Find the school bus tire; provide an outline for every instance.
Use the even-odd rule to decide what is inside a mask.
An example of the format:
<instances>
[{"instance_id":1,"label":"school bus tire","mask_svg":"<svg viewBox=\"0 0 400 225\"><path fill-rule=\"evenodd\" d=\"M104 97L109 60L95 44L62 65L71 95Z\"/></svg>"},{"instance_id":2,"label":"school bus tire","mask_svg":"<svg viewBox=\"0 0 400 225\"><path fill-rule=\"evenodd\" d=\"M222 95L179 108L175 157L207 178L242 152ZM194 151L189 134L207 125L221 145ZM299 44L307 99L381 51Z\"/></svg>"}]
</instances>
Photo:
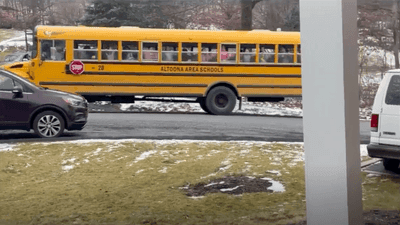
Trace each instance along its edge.
<instances>
[{"instance_id":1,"label":"school bus tire","mask_svg":"<svg viewBox=\"0 0 400 225\"><path fill-rule=\"evenodd\" d=\"M212 89L211 89L207 95L205 102L205 105L208 110L210 114L217 115L226 115L231 113L235 107L236 105L236 100L237 98L235 94L230 88L223 86L218 86Z\"/></svg>"},{"instance_id":2,"label":"school bus tire","mask_svg":"<svg viewBox=\"0 0 400 225\"><path fill-rule=\"evenodd\" d=\"M206 98L204 97L200 97L198 100L200 106L206 113L210 113L207 107L205 101L206 103Z\"/></svg>"}]
</instances>

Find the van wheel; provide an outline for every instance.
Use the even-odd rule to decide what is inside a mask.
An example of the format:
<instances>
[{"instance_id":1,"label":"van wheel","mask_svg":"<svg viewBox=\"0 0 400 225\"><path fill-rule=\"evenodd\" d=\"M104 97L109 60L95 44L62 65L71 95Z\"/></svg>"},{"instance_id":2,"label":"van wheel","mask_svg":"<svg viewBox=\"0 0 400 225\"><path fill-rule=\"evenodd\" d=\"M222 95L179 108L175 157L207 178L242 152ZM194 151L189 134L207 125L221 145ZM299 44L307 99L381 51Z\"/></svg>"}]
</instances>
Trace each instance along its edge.
<instances>
[{"instance_id":1,"label":"van wheel","mask_svg":"<svg viewBox=\"0 0 400 225\"><path fill-rule=\"evenodd\" d=\"M232 112L236 105L236 96L234 92L229 88L223 86L220 86L213 88L208 94L205 101L205 105L208 110L211 114L218 115L222 115L229 114Z\"/></svg>"},{"instance_id":2,"label":"van wheel","mask_svg":"<svg viewBox=\"0 0 400 225\"><path fill-rule=\"evenodd\" d=\"M198 97L198 101L200 105L200 106L206 113L210 113L207 107L206 108L206 104L205 101L206 103L206 98L202 97L200 97L199 99Z\"/></svg>"},{"instance_id":3,"label":"van wheel","mask_svg":"<svg viewBox=\"0 0 400 225\"><path fill-rule=\"evenodd\" d=\"M36 116L33 123L33 128L36 134L42 138L45 138L58 137L63 134L65 126L65 124L64 120L61 115L55 112L51 111L44 111Z\"/></svg>"},{"instance_id":4,"label":"van wheel","mask_svg":"<svg viewBox=\"0 0 400 225\"><path fill-rule=\"evenodd\" d=\"M398 170L400 162L399 160L394 159L390 159L384 158L383 160L383 164L385 169L390 171L394 171Z\"/></svg>"}]
</instances>

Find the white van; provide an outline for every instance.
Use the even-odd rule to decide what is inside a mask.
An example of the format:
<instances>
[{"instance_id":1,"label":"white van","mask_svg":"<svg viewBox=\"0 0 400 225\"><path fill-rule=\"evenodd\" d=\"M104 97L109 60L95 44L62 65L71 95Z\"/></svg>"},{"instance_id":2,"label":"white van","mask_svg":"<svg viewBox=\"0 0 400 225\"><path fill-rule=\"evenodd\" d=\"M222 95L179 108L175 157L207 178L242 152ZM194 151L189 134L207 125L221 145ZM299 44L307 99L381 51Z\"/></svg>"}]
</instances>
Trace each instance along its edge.
<instances>
[{"instance_id":1,"label":"white van","mask_svg":"<svg viewBox=\"0 0 400 225\"><path fill-rule=\"evenodd\" d=\"M369 156L377 158L383 158L383 163L386 170L396 170L399 168L400 160L400 69L395 70L391 70L386 73L380 85L376 94L373 106L371 120L371 132L370 143L367 147Z\"/></svg>"}]
</instances>

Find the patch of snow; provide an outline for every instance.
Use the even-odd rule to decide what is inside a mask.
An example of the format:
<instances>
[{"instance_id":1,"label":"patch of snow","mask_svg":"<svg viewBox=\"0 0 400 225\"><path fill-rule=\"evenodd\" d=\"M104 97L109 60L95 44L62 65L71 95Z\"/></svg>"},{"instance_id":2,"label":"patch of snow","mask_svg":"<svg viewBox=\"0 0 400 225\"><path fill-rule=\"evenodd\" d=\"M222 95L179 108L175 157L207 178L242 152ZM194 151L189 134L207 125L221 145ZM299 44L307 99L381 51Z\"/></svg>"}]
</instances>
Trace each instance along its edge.
<instances>
[{"instance_id":1,"label":"patch of snow","mask_svg":"<svg viewBox=\"0 0 400 225\"><path fill-rule=\"evenodd\" d=\"M205 197L206 196L189 196L191 197L187 197L191 199L197 199L195 200L200 199L201 199Z\"/></svg>"},{"instance_id":2,"label":"patch of snow","mask_svg":"<svg viewBox=\"0 0 400 225\"><path fill-rule=\"evenodd\" d=\"M77 159L76 158L73 158L69 159L63 160L61 164L63 165L69 163L67 162L73 163L75 163L73 162Z\"/></svg>"},{"instance_id":3,"label":"patch of snow","mask_svg":"<svg viewBox=\"0 0 400 225\"><path fill-rule=\"evenodd\" d=\"M361 157L366 156L368 156L367 145L363 144L361 145L360 146L360 155Z\"/></svg>"},{"instance_id":4,"label":"patch of snow","mask_svg":"<svg viewBox=\"0 0 400 225\"><path fill-rule=\"evenodd\" d=\"M102 149L101 148L97 148L95 152L94 151L92 155L98 155L99 153Z\"/></svg>"},{"instance_id":5,"label":"patch of snow","mask_svg":"<svg viewBox=\"0 0 400 225\"><path fill-rule=\"evenodd\" d=\"M260 179L262 180L266 180L272 183L272 186L271 186L266 189L271 190L275 192L281 192L285 191L284 186L279 182L273 180L273 179L266 177Z\"/></svg>"},{"instance_id":6,"label":"patch of snow","mask_svg":"<svg viewBox=\"0 0 400 225\"><path fill-rule=\"evenodd\" d=\"M46 143L41 142L31 143L34 145L41 145L45 146L55 144L80 144L103 143L121 143L125 142L146 143L155 143L159 145L173 144L190 143L233 143L241 144L250 146L253 145L275 144L298 145L303 145L303 142L278 142L256 141L232 141L234 140L227 141L205 140L188 140L172 139L168 140L138 139L117 139L119 140L111 139L85 139L81 140L64 141L44 142Z\"/></svg>"},{"instance_id":7,"label":"patch of snow","mask_svg":"<svg viewBox=\"0 0 400 225\"><path fill-rule=\"evenodd\" d=\"M240 156L243 156L248 154L252 151L248 149L246 150L242 150L239 152Z\"/></svg>"},{"instance_id":8,"label":"patch of snow","mask_svg":"<svg viewBox=\"0 0 400 225\"><path fill-rule=\"evenodd\" d=\"M13 151L13 147L16 145L6 144L0 144L0 152L5 151Z\"/></svg>"},{"instance_id":9,"label":"patch of snow","mask_svg":"<svg viewBox=\"0 0 400 225\"><path fill-rule=\"evenodd\" d=\"M0 42L0 46L7 47L25 47L26 45L25 39L25 35L21 35L10 39L5 40ZM27 36L28 44L32 45L32 36L30 35Z\"/></svg>"},{"instance_id":10,"label":"patch of snow","mask_svg":"<svg viewBox=\"0 0 400 225\"><path fill-rule=\"evenodd\" d=\"M138 174L144 171L144 169L140 169L142 170L139 170L135 173Z\"/></svg>"},{"instance_id":11,"label":"patch of snow","mask_svg":"<svg viewBox=\"0 0 400 225\"><path fill-rule=\"evenodd\" d=\"M83 161L84 163L88 163L90 161L88 159L84 159Z\"/></svg>"},{"instance_id":12,"label":"patch of snow","mask_svg":"<svg viewBox=\"0 0 400 225\"><path fill-rule=\"evenodd\" d=\"M211 176L215 176L216 174L217 173L212 173L204 177L200 177L200 179L202 179L207 178Z\"/></svg>"},{"instance_id":13,"label":"patch of snow","mask_svg":"<svg viewBox=\"0 0 400 225\"><path fill-rule=\"evenodd\" d=\"M240 185L238 186L237 186L233 188L220 189L221 192L233 191L234 190L244 185Z\"/></svg>"},{"instance_id":14,"label":"patch of snow","mask_svg":"<svg viewBox=\"0 0 400 225\"><path fill-rule=\"evenodd\" d=\"M380 177L382 175L378 174L371 173L366 176L368 178L376 177Z\"/></svg>"},{"instance_id":15,"label":"patch of snow","mask_svg":"<svg viewBox=\"0 0 400 225\"><path fill-rule=\"evenodd\" d=\"M138 163L136 162L143 160L147 158L153 154L157 153L157 150L150 150L152 151L148 151L143 153L138 157L137 156L134 162L134 163Z\"/></svg>"},{"instance_id":16,"label":"patch of snow","mask_svg":"<svg viewBox=\"0 0 400 225\"><path fill-rule=\"evenodd\" d=\"M204 186L205 187L206 187L218 184L219 183L215 183L213 182Z\"/></svg>"},{"instance_id":17,"label":"patch of snow","mask_svg":"<svg viewBox=\"0 0 400 225\"><path fill-rule=\"evenodd\" d=\"M165 150L163 150L159 152L159 154L164 156L165 155L169 155L170 154L169 151Z\"/></svg>"},{"instance_id":18,"label":"patch of snow","mask_svg":"<svg viewBox=\"0 0 400 225\"><path fill-rule=\"evenodd\" d=\"M122 111L126 111L132 106L136 104L134 104L121 104L120 108Z\"/></svg>"},{"instance_id":19,"label":"patch of snow","mask_svg":"<svg viewBox=\"0 0 400 225\"><path fill-rule=\"evenodd\" d=\"M62 171L63 169L66 173L67 172L75 167L73 166L75 165L65 165L67 166L62 166Z\"/></svg>"},{"instance_id":20,"label":"patch of snow","mask_svg":"<svg viewBox=\"0 0 400 225\"><path fill-rule=\"evenodd\" d=\"M278 176L282 176L281 175L280 171L274 170L269 170L265 172L275 174Z\"/></svg>"},{"instance_id":21,"label":"patch of snow","mask_svg":"<svg viewBox=\"0 0 400 225\"><path fill-rule=\"evenodd\" d=\"M123 111L142 111L165 112L195 112L204 113L199 104L197 103L183 103L173 102L175 103L148 101L138 101L134 104L121 104L120 109ZM263 115L286 116L292 116L303 117L302 109L298 108L291 108L283 107L277 104L259 104L251 102L242 102L242 108L243 109L239 110L239 101L232 113L254 114Z\"/></svg>"},{"instance_id":22,"label":"patch of snow","mask_svg":"<svg viewBox=\"0 0 400 225\"><path fill-rule=\"evenodd\" d=\"M158 172L163 173L167 173L167 167L163 167L163 169L158 171Z\"/></svg>"},{"instance_id":23,"label":"patch of snow","mask_svg":"<svg viewBox=\"0 0 400 225\"><path fill-rule=\"evenodd\" d=\"M284 186L279 182L278 181L270 180L269 182L273 183L271 184L273 185L269 187L266 189L271 190L275 192L284 192L285 190Z\"/></svg>"},{"instance_id":24,"label":"patch of snow","mask_svg":"<svg viewBox=\"0 0 400 225\"><path fill-rule=\"evenodd\" d=\"M43 143L39 142L31 144L36 145L41 145L45 146L53 144L79 144L102 143L111 143L115 144L127 142L136 143L154 143L158 145L176 144L187 143L201 143L205 144L212 143L219 143L240 144L248 146L257 145L262 146L260 145L281 144L288 146L295 146L296 151L294 152L296 153L292 162L299 162L304 161L304 153L303 149L304 143L302 142L277 142L255 141L226 141L204 140L181 140L177 139L167 140L138 139L121 139L117 140L111 139L86 139L84 140L62 141L49 142ZM7 144L0 144L0 151L7 151L12 149L13 145ZM367 152L365 146L367 145L360 145L360 156L366 156ZM156 153L151 151L140 156L136 159L142 160L141 157L145 157L149 153L153 154ZM280 165L280 163L272 162L271 165ZM201 156L197 156L197 158L201 159ZM261 150L264 152L270 150ZM97 149L95 153L99 151ZM280 158L276 158L277 160ZM217 151L213 152L216 153Z\"/></svg>"},{"instance_id":25,"label":"patch of snow","mask_svg":"<svg viewBox=\"0 0 400 225\"><path fill-rule=\"evenodd\" d=\"M221 167L220 167L218 172L222 171L222 172L227 170L231 167L232 167L231 163L230 165L225 165Z\"/></svg>"}]
</instances>

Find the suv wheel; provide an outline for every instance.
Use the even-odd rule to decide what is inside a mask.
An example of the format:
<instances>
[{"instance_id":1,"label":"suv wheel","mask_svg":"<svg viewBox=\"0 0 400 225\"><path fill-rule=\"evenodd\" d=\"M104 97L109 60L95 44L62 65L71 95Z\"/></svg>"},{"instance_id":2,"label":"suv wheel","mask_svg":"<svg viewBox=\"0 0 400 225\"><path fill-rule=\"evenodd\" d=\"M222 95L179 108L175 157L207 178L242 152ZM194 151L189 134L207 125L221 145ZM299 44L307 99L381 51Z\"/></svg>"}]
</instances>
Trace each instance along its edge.
<instances>
[{"instance_id":1,"label":"suv wheel","mask_svg":"<svg viewBox=\"0 0 400 225\"><path fill-rule=\"evenodd\" d=\"M398 170L400 162L399 160L394 159L390 159L384 158L383 160L383 164L385 169L390 171L394 171Z\"/></svg>"},{"instance_id":2,"label":"suv wheel","mask_svg":"<svg viewBox=\"0 0 400 225\"><path fill-rule=\"evenodd\" d=\"M33 128L36 134L41 137L44 138L58 137L63 134L65 126L65 124L64 120L61 116L61 115L55 112L51 111L44 111L36 116L33 123Z\"/></svg>"}]
</instances>

